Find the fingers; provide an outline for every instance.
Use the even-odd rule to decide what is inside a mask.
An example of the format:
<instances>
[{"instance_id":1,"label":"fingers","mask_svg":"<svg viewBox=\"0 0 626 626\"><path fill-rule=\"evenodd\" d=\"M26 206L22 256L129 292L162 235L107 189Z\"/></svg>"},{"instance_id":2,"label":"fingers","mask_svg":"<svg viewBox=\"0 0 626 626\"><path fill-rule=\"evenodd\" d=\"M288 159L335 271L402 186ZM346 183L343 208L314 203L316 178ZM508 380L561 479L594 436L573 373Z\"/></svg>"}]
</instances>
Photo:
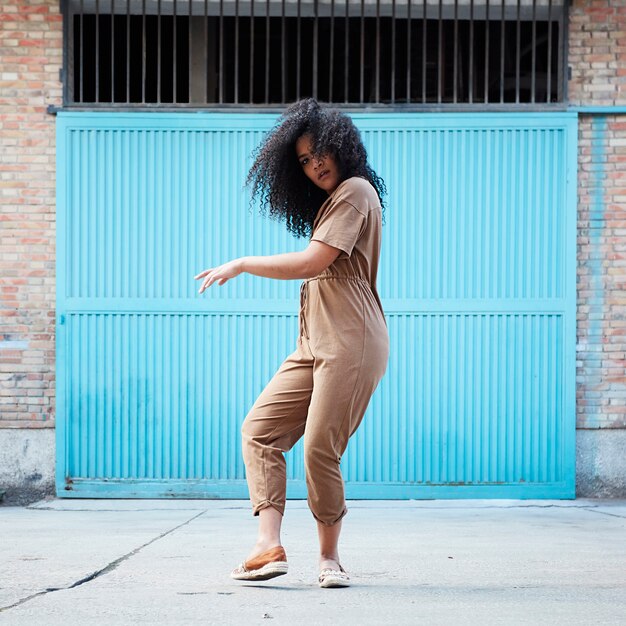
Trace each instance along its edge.
<instances>
[{"instance_id":1,"label":"fingers","mask_svg":"<svg viewBox=\"0 0 626 626\"><path fill-rule=\"evenodd\" d=\"M196 280L201 278L205 278L204 282L202 283L200 288L198 292L200 294L210 286L211 280L210 275L214 268L209 268L196 275L194 278Z\"/></svg>"},{"instance_id":2,"label":"fingers","mask_svg":"<svg viewBox=\"0 0 626 626\"><path fill-rule=\"evenodd\" d=\"M210 269L207 269L195 276L194 279L198 279L203 277L207 275L213 268L208 268Z\"/></svg>"},{"instance_id":3,"label":"fingers","mask_svg":"<svg viewBox=\"0 0 626 626\"><path fill-rule=\"evenodd\" d=\"M210 277L206 279L205 280L202 284L198 293L203 293L203 291L207 289L211 284L212 282L212 278Z\"/></svg>"},{"instance_id":4,"label":"fingers","mask_svg":"<svg viewBox=\"0 0 626 626\"><path fill-rule=\"evenodd\" d=\"M220 286L229 280L230 276L220 276L219 268L211 268L202 272L194 277L196 279L205 278L198 292L198 293L202 293L216 281Z\"/></svg>"},{"instance_id":5,"label":"fingers","mask_svg":"<svg viewBox=\"0 0 626 626\"><path fill-rule=\"evenodd\" d=\"M223 285L228 279L228 277L218 277L216 273L212 275L207 277L201 286L198 293L201 293L209 287L216 281L219 285Z\"/></svg>"}]
</instances>

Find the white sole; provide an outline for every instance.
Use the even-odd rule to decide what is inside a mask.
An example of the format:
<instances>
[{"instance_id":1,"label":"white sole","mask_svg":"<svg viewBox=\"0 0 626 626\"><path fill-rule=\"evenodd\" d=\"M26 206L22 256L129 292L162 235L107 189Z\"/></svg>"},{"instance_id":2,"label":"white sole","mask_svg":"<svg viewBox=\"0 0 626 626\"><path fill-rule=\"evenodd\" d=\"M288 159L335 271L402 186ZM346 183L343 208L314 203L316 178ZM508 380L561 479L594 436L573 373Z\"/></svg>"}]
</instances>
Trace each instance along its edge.
<instances>
[{"instance_id":1,"label":"white sole","mask_svg":"<svg viewBox=\"0 0 626 626\"><path fill-rule=\"evenodd\" d=\"M344 587L350 586L350 581L340 577L336 577L329 575L325 577L323 581L319 583L319 586L323 588Z\"/></svg>"},{"instance_id":2,"label":"white sole","mask_svg":"<svg viewBox=\"0 0 626 626\"><path fill-rule=\"evenodd\" d=\"M231 578L238 580L267 580L287 573L288 569L288 563L283 561L279 561L275 562L269 563L258 569L239 573L231 572Z\"/></svg>"}]
</instances>

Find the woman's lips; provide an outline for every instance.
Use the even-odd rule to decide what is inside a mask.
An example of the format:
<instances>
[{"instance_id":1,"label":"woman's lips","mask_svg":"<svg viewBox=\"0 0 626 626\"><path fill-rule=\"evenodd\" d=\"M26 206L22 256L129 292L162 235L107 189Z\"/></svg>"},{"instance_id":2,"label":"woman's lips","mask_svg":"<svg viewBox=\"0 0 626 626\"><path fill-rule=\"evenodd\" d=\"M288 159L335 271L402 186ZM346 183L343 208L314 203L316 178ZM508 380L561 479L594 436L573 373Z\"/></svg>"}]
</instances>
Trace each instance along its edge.
<instances>
[{"instance_id":1,"label":"woman's lips","mask_svg":"<svg viewBox=\"0 0 626 626\"><path fill-rule=\"evenodd\" d=\"M325 171L321 172L318 178L320 180L327 175L328 175L329 171L327 170L323 170Z\"/></svg>"}]
</instances>

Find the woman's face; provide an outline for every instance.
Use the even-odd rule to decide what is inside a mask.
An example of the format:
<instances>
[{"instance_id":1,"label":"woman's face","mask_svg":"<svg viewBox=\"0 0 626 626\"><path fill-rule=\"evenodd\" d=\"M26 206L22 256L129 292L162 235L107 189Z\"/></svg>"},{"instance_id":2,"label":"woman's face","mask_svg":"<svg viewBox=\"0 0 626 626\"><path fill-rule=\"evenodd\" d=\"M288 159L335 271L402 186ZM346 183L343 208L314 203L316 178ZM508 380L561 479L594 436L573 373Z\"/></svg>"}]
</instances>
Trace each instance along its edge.
<instances>
[{"instance_id":1,"label":"woman's face","mask_svg":"<svg viewBox=\"0 0 626 626\"><path fill-rule=\"evenodd\" d=\"M306 176L317 186L331 194L339 184L339 169L333 156L330 154L322 157L314 158L311 154L311 136L308 134L303 134L296 142L296 154Z\"/></svg>"}]
</instances>

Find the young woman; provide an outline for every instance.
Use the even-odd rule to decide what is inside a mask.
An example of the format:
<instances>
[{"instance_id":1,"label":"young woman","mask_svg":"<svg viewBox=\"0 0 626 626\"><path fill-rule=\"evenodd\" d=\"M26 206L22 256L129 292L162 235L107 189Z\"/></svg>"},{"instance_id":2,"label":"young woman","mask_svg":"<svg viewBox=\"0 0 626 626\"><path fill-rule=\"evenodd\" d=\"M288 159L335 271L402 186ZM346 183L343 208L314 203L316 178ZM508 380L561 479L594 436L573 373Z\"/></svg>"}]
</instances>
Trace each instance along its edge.
<instances>
[{"instance_id":1,"label":"young woman","mask_svg":"<svg viewBox=\"0 0 626 626\"><path fill-rule=\"evenodd\" d=\"M253 186L252 198L260 196L273 216L285 220L288 230L298 236L311 236L305 251L263 256L244 256L200 273L194 278L203 279L199 294L216 282L220 285L244 272L274 279L303 279L300 291L299 334L294 352L287 357L257 399L242 424L242 449L253 514L259 517L258 539L246 559L230 574L239 580L265 580L288 572L286 556L279 537L285 508L286 470L284 454L304 435L304 455L309 508L317 522L320 549L318 581L321 587L349 586L349 577L339 561L338 544L342 518L347 512L340 461L349 439L359 426L374 391L386 370L390 347L387 324L376 286L381 241L384 183L369 166L359 131L347 115L322 106L312 98L292 104L256 151L256 158L246 181Z\"/></svg>"}]
</instances>

